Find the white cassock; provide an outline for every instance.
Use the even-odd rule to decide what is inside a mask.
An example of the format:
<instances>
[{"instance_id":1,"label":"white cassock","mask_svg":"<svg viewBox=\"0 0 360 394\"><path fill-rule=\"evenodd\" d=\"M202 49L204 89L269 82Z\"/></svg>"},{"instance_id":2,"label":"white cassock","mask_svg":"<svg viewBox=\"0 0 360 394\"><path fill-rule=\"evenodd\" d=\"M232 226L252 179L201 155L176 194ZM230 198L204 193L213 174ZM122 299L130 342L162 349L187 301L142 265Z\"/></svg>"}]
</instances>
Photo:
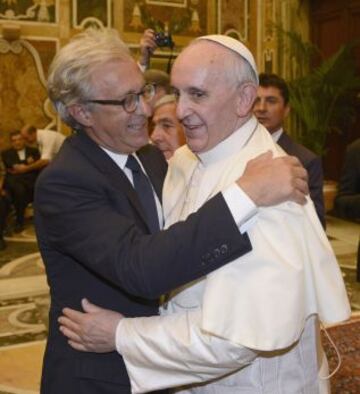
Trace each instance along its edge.
<instances>
[{"instance_id":1,"label":"white cassock","mask_svg":"<svg viewBox=\"0 0 360 394\"><path fill-rule=\"evenodd\" d=\"M117 349L123 355L134 394L169 387L192 385L178 390L182 392L205 393L278 394L319 393L322 386L318 373L321 362L317 358L317 318L326 323L335 323L350 317L350 309L341 273L330 245L315 212L313 202L309 200L304 207L288 201L273 207L259 208L247 230L254 250L207 276L176 290L160 316L145 318L123 319L117 330ZM209 198L230 185L241 176L248 160L270 149L276 157L285 153L273 141L267 130L252 117L246 124L211 150L196 156L185 146L178 150L172 158L164 187L164 213L167 226L185 218L204 204ZM222 252L221 248L215 248L209 259ZM208 384L195 384L211 380Z\"/></svg>"}]
</instances>

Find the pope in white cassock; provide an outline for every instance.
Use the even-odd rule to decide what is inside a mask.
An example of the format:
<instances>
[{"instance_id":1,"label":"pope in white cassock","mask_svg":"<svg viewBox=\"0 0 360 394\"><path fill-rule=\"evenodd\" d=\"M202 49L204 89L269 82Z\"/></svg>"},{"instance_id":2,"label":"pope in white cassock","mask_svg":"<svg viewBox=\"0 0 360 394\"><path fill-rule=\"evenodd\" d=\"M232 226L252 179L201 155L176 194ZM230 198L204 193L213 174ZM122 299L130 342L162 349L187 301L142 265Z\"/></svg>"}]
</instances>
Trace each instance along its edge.
<instances>
[{"instance_id":1,"label":"pope in white cassock","mask_svg":"<svg viewBox=\"0 0 360 394\"><path fill-rule=\"evenodd\" d=\"M318 336L319 320L325 323L334 323L349 318L350 310L342 277L330 245L309 199L304 207L288 201L272 207L257 208L253 206L252 214L240 230L248 232L253 248L251 252L207 276L175 291L161 310L161 316L143 318L121 319L116 332L116 346L124 359L131 382L133 394L169 387L178 387L175 391L183 393L197 393L288 394L328 392L326 379L327 367ZM270 149L275 156L286 154L273 141L269 133L251 114L257 87L257 71L253 57L246 47L232 38L216 35L202 37L196 40L180 54L173 67L172 82L178 96L177 114L185 129L187 145L177 150L170 162L163 193L164 211L166 226L183 219L195 211L211 197L238 179L249 160ZM228 247L225 243L206 257L209 262Z\"/></svg>"}]
</instances>

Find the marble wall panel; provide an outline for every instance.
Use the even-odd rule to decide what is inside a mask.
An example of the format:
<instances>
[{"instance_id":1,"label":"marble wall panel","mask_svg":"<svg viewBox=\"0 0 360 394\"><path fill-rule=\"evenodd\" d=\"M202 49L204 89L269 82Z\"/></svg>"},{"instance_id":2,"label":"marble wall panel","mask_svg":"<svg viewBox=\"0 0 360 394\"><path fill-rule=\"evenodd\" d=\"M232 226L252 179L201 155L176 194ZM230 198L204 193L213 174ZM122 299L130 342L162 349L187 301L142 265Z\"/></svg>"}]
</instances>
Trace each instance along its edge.
<instances>
[{"instance_id":1,"label":"marble wall panel","mask_svg":"<svg viewBox=\"0 0 360 394\"><path fill-rule=\"evenodd\" d=\"M47 95L45 85L45 77L43 64L47 70L47 68L56 51L56 46L54 42L45 42L36 44L43 56L41 62L39 53L35 47L28 41L22 40L11 42L4 40L0 40L0 111L2 115L0 119L0 129L5 135L14 130L21 128L24 123L30 123L40 127L44 127L50 123L52 119L46 108Z\"/></svg>"}]
</instances>

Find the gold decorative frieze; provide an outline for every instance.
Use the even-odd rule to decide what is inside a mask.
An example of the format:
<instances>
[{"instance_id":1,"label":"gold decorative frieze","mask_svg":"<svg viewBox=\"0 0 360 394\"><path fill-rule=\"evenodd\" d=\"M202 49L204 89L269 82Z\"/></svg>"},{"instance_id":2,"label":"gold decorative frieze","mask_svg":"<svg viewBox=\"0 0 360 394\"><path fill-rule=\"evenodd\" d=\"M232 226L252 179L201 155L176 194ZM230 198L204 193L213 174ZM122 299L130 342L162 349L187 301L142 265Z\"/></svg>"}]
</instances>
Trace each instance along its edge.
<instances>
[{"instance_id":1,"label":"gold decorative frieze","mask_svg":"<svg viewBox=\"0 0 360 394\"><path fill-rule=\"evenodd\" d=\"M187 37L192 37L200 35L204 35L207 33L208 3L206 0L168 0L164 1L160 0L140 0L135 2L131 0L124 0L123 4L124 32L129 33L141 33L147 28L151 28L168 32L169 34Z\"/></svg>"},{"instance_id":2,"label":"gold decorative frieze","mask_svg":"<svg viewBox=\"0 0 360 394\"><path fill-rule=\"evenodd\" d=\"M183 8L187 7L188 0L146 0L146 4L162 6L179 7L183 7Z\"/></svg>"},{"instance_id":3,"label":"gold decorative frieze","mask_svg":"<svg viewBox=\"0 0 360 394\"><path fill-rule=\"evenodd\" d=\"M58 14L59 0L0 0L0 20L21 21L25 22L48 23L57 23L58 19L57 16Z\"/></svg>"}]
</instances>

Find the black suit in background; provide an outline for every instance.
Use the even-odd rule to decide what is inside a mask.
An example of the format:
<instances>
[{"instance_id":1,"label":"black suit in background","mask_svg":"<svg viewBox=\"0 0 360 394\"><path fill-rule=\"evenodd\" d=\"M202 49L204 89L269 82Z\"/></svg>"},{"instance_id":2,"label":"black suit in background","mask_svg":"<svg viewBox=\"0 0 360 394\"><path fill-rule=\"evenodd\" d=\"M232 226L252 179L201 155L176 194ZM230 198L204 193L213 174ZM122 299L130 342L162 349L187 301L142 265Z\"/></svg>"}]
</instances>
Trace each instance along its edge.
<instances>
[{"instance_id":1,"label":"black suit in background","mask_svg":"<svg viewBox=\"0 0 360 394\"><path fill-rule=\"evenodd\" d=\"M351 220L360 219L360 137L347 147L337 193L335 200L335 211L340 216Z\"/></svg>"},{"instance_id":2,"label":"black suit in background","mask_svg":"<svg viewBox=\"0 0 360 394\"><path fill-rule=\"evenodd\" d=\"M154 315L158 313L157 297L185 283L202 276L249 251L251 247L248 237L240 234L220 193L206 204L197 213L190 216L187 221L173 225L167 230L150 236L137 195L127 177L108 155L82 132L68 139L53 162L44 170L38 179L35 196L35 212L36 228L40 250L45 263L51 295L49 336L44 360L41 393L46 394L83 394L130 393L130 385L122 358L115 352L100 354L77 352L68 345L65 337L60 333L57 320L64 306L80 309L80 301L84 296L100 306L118 311L129 317ZM148 146L137 152L160 199L167 166L162 153L152 146Z\"/></svg>"},{"instance_id":3,"label":"black suit in background","mask_svg":"<svg viewBox=\"0 0 360 394\"><path fill-rule=\"evenodd\" d=\"M284 131L277 142L287 154L295 156L298 158L308 173L309 193L311 198L314 203L316 211L322 225L325 229L325 212L323 190L323 171L321 158L301 144L297 143Z\"/></svg>"},{"instance_id":4,"label":"black suit in background","mask_svg":"<svg viewBox=\"0 0 360 394\"><path fill-rule=\"evenodd\" d=\"M32 163L40 158L40 154L37 148L29 147L25 147L25 159L21 160L17 152L13 147L2 152L2 158L6 171L4 186L10 197L10 199L15 208L16 216L16 222L19 226L24 224L24 215L26 207L29 203L33 201L35 183L39 172L37 169L26 173L16 174L11 174L9 171L17 164L25 164L27 165Z\"/></svg>"}]
</instances>

